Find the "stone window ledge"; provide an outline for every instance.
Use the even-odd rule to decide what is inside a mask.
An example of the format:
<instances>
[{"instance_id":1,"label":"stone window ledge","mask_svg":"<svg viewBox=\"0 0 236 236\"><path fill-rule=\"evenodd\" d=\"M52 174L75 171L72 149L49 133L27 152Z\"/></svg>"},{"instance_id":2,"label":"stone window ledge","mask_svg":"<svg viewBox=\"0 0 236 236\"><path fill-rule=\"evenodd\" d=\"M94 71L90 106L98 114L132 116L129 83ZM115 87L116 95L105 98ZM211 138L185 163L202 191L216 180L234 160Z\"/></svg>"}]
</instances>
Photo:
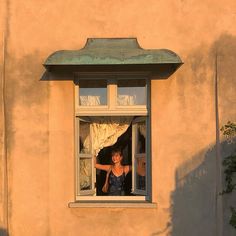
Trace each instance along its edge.
<instances>
[{"instance_id":1,"label":"stone window ledge","mask_svg":"<svg viewBox=\"0 0 236 236\"><path fill-rule=\"evenodd\" d=\"M70 202L68 205L69 208L150 208L154 209L157 208L157 203L143 202L96 202L87 201L89 202L83 202L79 201L81 202Z\"/></svg>"}]
</instances>

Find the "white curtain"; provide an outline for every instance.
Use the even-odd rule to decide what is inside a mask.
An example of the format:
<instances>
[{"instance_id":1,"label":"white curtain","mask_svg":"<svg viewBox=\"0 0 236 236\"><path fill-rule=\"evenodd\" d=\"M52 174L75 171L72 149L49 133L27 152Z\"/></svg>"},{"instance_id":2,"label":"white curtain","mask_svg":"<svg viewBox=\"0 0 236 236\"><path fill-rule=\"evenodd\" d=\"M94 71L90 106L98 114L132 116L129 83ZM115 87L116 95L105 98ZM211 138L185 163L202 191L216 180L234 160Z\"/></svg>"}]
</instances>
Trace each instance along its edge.
<instances>
[{"instance_id":1,"label":"white curtain","mask_svg":"<svg viewBox=\"0 0 236 236\"><path fill-rule=\"evenodd\" d=\"M93 154L97 155L102 148L110 146L116 143L118 138L127 130L131 123L132 119L132 117L102 117L97 118L92 118L92 122L91 126L92 130L92 138Z\"/></svg>"},{"instance_id":2,"label":"white curtain","mask_svg":"<svg viewBox=\"0 0 236 236\"><path fill-rule=\"evenodd\" d=\"M92 154L97 156L99 152L102 148L110 146L116 143L119 137L127 130L131 123L133 118L131 117L90 117L91 124L92 147L93 147ZM91 160L87 159L81 159L80 164L80 189L86 188L90 188L88 187L91 186ZM83 142L84 150L89 150L90 140L90 134L85 139L83 136ZM80 134L81 138L84 134Z\"/></svg>"},{"instance_id":3,"label":"white curtain","mask_svg":"<svg viewBox=\"0 0 236 236\"><path fill-rule=\"evenodd\" d=\"M79 176L80 174L80 189L82 190L91 189L91 184L92 184L91 180L92 172L91 173L92 169L92 166L91 159L87 159L83 158L85 159L80 159L80 171Z\"/></svg>"},{"instance_id":4,"label":"white curtain","mask_svg":"<svg viewBox=\"0 0 236 236\"><path fill-rule=\"evenodd\" d=\"M88 95L86 96L79 96L80 101L80 105L85 106L91 106L100 105L100 96L96 96Z\"/></svg>"},{"instance_id":5,"label":"white curtain","mask_svg":"<svg viewBox=\"0 0 236 236\"><path fill-rule=\"evenodd\" d=\"M139 125L138 124L139 130L142 136L143 135L145 139L146 137L146 123L141 123Z\"/></svg>"},{"instance_id":6,"label":"white curtain","mask_svg":"<svg viewBox=\"0 0 236 236\"><path fill-rule=\"evenodd\" d=\"M85 106L97 106L101 104L101 100L100 96L86 95L88 96L81 96L79 97L80 101L80 105ZM136 105L137 103L137 99L136 95L118 95L117 100L117 105L122 106Z\"/></svg>"},{"instance_id":7,"label":"white curtain","mask_svg":"<svg viewBox=\"0 0 236 236\"><path fill-rule=\"evenodd\" d=\"M83 123L81 122L79 126L79 131L80 129L79 133L80 149L80 153L90 153L90 123L88 122L83 122Z\"/></svg>"},{"instance_id":8,"label":"white curtain","mask_svg":"<svg viewBox=\"0 0 236 236\"><path fill-rule=\"evenodd\" d=\"M117 102L117 104L121 106L130 105L136 105L136 95L118 95Z\"/></svg>"}]
</instances>

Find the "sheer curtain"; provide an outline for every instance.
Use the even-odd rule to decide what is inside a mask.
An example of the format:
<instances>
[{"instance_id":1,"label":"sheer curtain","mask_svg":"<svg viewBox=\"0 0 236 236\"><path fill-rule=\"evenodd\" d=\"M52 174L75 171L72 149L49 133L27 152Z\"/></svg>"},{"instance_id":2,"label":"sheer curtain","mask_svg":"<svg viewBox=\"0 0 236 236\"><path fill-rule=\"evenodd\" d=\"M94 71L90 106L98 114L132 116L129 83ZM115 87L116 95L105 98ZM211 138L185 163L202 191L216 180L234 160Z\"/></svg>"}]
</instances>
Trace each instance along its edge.
<instances>
[{"instance_id":1,"label":"sheer curtain","mask_svg":"<svg viewBox=\"0 0 236 236\"><path fill-rule=\"evenodd\" d=\"M90 159L87 159L83 158L85 159L80 159L80 173L79 171L80 179L80 189L82 190L91 189L92 179L91 180L92 172L92 164Z\"/></svg>"},{"instance_id":2,"label":"sheer curtain","mask_svg":"<svg viewBox=\"0 0 236 236\"><path fill-rule=\"evenodd\" d=\"M146 124L144 123L140 123L139 126L139 130L142 136L143 135L145 139L146 137Z\"/></svg>"},{"instance_id":3,"label":"sheer curtain","mask_svg":"<svg viewBox=\"0 0 236 236\"><path fill-rule=\"evenodd\" d=\"M136 95L118 95L117 100L117 104L120 106L132 105L136 105Z\"/></svg>"},{"instance_id":4,"label":"sheer curtain","mask_svg":"<svg viewBox=\"0 0 236 236\"><path fill-rule=\"evenodd\" d=\"M102 148L110 146L116 143L118 138L127 130L131 123L132 119L132 117L100 117L98 118L92 118L92 122L91 126L93 153L95 155L97 155Z\"/></svg>"},{"instance_id":5,"label":"sheer curtain","mask_svg":"<svg viewBox=\"0 0 236 236\"><path fill-rule=\"evenodd\" d=\"M85 106L91 106L100 105L101 101L100 103L100 96L88 95L86 96L81 96L79 97L80 101L80 105Z\"/></svg>"},{"instance_id":6,"label":"sheer curtain","mask_svg":"<svg viewBox=\"0 0 236 236\"><path fill-rule=\"evenodd\" d=\"M100 96L90 95L86 95L88 96L81 96L79 97L80 101L80 105L85 106L94 106L99 105L101 104L101 100ZM117 100L117 105L122 106L136 105L137 103L137 99L136 95L118 95Z\"/></svg>"}]
</instances>

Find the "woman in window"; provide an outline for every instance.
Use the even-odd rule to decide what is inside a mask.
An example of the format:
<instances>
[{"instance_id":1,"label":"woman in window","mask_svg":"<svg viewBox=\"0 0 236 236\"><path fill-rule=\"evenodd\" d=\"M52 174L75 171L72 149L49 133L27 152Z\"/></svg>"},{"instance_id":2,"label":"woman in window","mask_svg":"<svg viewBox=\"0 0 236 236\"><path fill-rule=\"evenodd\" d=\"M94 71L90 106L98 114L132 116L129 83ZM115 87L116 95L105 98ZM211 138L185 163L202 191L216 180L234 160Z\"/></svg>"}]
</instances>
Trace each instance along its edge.
<instances>
[{"instance_id":1,"label":"woman in window","mask_svg":"<svg viewBox=\"0 0 236 236\"><path fill-rule=\"evenodd\" d=\"M95 168L106 171L107 172L106 179L105 183L103 187L103 192L107 192L109 196L123 196L125 195L124 190L124 186L125 178L128 173L128 172L132 170L131 166L127 165L122 165L122 161L123 157L122 152L120 149L116 149L111 152L112 159L112 165L106 165L98 164L95 156Z\"/></svg>"}]
</instances>

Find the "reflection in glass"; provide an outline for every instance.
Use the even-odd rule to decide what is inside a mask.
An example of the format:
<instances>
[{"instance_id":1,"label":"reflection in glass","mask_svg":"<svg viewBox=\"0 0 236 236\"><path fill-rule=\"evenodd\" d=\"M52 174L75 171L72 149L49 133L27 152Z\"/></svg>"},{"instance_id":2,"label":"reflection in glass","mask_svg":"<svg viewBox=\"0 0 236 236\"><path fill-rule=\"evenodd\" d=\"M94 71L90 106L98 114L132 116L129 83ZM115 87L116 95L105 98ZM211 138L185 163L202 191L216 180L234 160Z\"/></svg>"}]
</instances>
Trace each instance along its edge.
<instances>
[{"instance_id":1,"label":"reflection in glass","mask_svg":"<svg viewBox=\"0 0 236 236\"><path fill-rule=\"evenodd\" d=\"M118 82L117 101L117 105L121 106L138 105L146 105L146 84L145 80L142 80L138 79L136 80L119 80Z\"/></svg>"},{"instance_id":2,"label":"reflection in glass","mask_svg":"<svg viewBox=\"0 0 236 236\"><path fill-rule=\"evenodd\" d=\"M91 145L90 138L90 123L86 122L80 121L79 130L79 137L80 149L80 153L90 153L90 148L91 150L90 145Z\"/></svg>"},{"instance_id":3,"label":"reflection in glass","mask_svg":"<svg viewBox=\"0 0 236 236\"><path fill-rule=\"evenodd\" d=\"M146 153L146 124L144 120L143 122L139 122L137 125L137 153Z\"/></svg>"},{"instance_id":4,"label":"reflection in glass","mask_svg":"<svg viewBox=\"0 0 236 236\"><path fill-rule=\"evenodd\" d=\"M92 188L92 159L90 158L80 158L80 164L79 162L80 170L79 174L80 186L80 190L91 190Z\"/></svg>"},{"instance_id":5,"label":"reflection in glass","mask_svg":"<svg viewBox=\"0 0 236 236\"><path fill-rule=\"evenodd\" d=\"M136 159L137 163L137 167L136 182L136 188L140 190L145 190L146 188L146 159L145 157L141 157Z\"/></svg>"},{"instance_id":6,"label":"reflection in glass","mask_svg":"<svg viewBox=\"0 0 236 236\"><path fill-rule=\"evenodd\" d=\"M106 105L107 103L107 82L104 80L81 80L79 83L79 105L84 106L93 106Z\"/></svg>"}]
</instances>

